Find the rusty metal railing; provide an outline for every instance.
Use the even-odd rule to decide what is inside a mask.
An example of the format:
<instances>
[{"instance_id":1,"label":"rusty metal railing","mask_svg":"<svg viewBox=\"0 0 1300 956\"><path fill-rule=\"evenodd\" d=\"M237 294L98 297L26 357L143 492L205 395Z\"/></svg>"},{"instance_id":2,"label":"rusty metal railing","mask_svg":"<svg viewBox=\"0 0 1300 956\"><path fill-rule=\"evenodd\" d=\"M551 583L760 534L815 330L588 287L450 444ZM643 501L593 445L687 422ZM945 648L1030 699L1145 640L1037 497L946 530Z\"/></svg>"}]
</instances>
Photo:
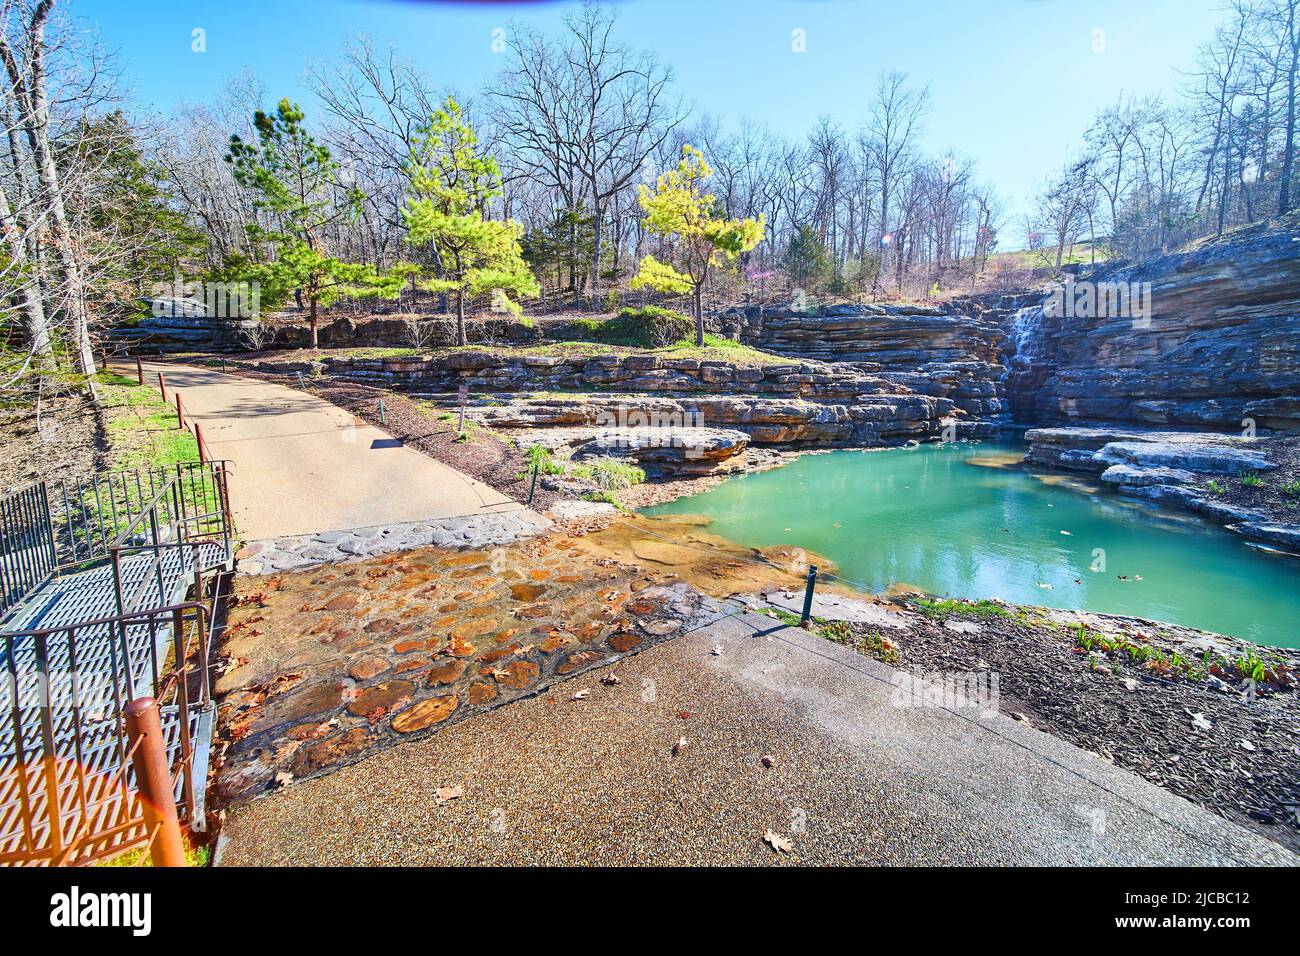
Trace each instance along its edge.
<instances>
[{"instance_id":1,"label":"rusty metal railing","mask_svg":"<svg viewBox=\"0 0 1300 956\"><path fill-rule=\"evenodd\" d=\"M179 817L201 830L201 779L195 779L195 736L203 719L210 719L209 610L203 602L189 602L70 625L0 635L4 656L4 686L0 688L0 706L11 718L0 727L0 864L83 864L138 846L172 839L159 831L173 811L160 805L157 775L144 789L152 801L147 807L139 797L141 769L164 748L170 794ZM156 733L133 735L128 727L132 701L150 697L158 704L159 725ZM152 755L141 755L141 746L154 748Z\"/></svg>"}]
</instances>

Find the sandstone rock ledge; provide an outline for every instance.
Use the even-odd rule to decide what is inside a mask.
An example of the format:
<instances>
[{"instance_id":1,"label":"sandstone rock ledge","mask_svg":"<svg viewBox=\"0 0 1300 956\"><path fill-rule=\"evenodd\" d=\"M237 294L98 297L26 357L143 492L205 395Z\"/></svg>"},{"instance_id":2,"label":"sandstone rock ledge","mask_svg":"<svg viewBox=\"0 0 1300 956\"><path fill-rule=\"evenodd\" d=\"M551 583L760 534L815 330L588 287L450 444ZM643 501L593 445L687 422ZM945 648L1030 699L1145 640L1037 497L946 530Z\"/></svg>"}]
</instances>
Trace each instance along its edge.
<instances>
[{"instance_id":1,"label":"sandstone rock ledge","mask_svg":"<svg viewBox=\"0 0 1300 956\"><path fill-rule=\"evenodd\" d=\"M1030 445L1025 464L1093 474L1120 493L1194 511L1247 538L1300 556L1300 532L1293 514L1280 514L1215 498L1204 486L1235 479L1241 475L1273 472L1279 467L1271 452L1283 440L1275 438L1245 438L1224 434L1097 427L1061 427L1028 430L1024 438Z\"/></svg>"}]
</instances>

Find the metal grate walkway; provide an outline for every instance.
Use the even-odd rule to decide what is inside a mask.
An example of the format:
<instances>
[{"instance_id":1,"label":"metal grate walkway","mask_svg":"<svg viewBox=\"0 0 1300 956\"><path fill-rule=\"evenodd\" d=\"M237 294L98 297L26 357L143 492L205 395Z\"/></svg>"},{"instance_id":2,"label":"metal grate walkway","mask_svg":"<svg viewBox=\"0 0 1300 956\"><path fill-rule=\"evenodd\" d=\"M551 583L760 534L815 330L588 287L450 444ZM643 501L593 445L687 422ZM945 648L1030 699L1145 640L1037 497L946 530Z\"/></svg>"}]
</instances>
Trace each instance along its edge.
<instances>
[{"instance_id":1,"label":"metal grate walkway","mask_svg":"<svg viewBox=\"0 0 1300 956\"><path fill-rule=\"evenodd\" d=\"M121 716L130 701L146 696L158 700L166 755L180 813L197 830L204 824L204 793L214 720L207 667L212 605L185 601L193 588L204 599L204 579L234 566L222 467L211 462L199 469L178 466L176 476L150 483L142 498L120 491L137 483L92 480L84 487L98 489L93 499L83 496L57 514L49 508L50 495L25 493L20 510L9 501L0 511L0 549L8 603L0 623L0 864L87 862L146 840L129 740ZM59 564L60 529L67 531L66 562ZM44 563L33 563L33 542L44 542ZM110 506L109 488L124 507Z\"/></svg>"}]
</instances>

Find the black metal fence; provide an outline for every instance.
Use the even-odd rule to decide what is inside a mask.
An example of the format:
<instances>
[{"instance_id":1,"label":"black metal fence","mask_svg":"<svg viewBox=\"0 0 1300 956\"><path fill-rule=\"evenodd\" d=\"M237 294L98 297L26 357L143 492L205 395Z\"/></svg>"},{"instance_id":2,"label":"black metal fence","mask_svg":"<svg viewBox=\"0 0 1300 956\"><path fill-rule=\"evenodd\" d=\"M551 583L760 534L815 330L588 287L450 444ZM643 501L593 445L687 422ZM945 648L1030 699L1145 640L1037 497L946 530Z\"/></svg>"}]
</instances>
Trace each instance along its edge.
<instances>
[{"instance_id":1,"label":"black metal fence","mask_svg":"<svg viewBox=\"0 0 1300 956\"><path fill-rule=\"evenodd\" d=\"M157 550L202 540L219 540L229 551L231 530L225 461L182 462L164 467L98 474L87 478L40 482L0 499L0 618L51 577L107 558L114 561L141 548Z\"/></svg>"},{"instance_id":2,"label":"black metal fence","mask_svg":"<svg viewBox=\"0 0 1300 956\"><path fill-rule=\"evenodd\" d=\"M13 493L0 500L0 616L53 573L58 564L57 549L54 540L47 486L42 482Z\"/></svg>"}]
</instances>

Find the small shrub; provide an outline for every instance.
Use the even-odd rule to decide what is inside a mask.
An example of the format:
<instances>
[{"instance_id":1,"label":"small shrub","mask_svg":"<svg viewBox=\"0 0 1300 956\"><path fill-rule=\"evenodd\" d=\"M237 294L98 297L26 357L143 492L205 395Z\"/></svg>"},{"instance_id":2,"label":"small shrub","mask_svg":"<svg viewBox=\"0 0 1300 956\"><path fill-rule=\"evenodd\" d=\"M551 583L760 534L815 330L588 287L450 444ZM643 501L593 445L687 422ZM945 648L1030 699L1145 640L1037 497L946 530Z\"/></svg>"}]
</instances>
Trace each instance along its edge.
<instances>
[{"instance_id":1,"label":"small shrub","mask_svg":"<svg viewBox=\"0 0 1300 956\"><path fill-rule=\"evenodd\" d=\"M693 326L692 319L672 310L651 306L640 308L625 308L616 317L606 320L580 319L572 323L573 330L584 339L609 345L648 349L665 347L682 339L691 333Z\"/></svg>"},{"instance_id":2,"label":"small shrub","mask_svg":"<svg viewBox=\"0 0 1300 956\"><path fill-rule=\"evenodd\" d=\"M588 462L572 465L566 473L572 478L589 481L606 490L622 490L644 482L646 478L646 472L639 467L615 458L596 458Z\"/></svg>"},{"instance_id":3,"label":"small shrub","mask_svg":"<svg viewBox=\"0 0 1300 956\"><path fill-rule=\"evenodd\" d=\"M542 445L531 445L526 451L527 468L516 475L516 480L526 480L535 469L541 475L557 475L564 474L565 470L563 464L556 460L552 451Z\"/></svg>"}]
</instances>

